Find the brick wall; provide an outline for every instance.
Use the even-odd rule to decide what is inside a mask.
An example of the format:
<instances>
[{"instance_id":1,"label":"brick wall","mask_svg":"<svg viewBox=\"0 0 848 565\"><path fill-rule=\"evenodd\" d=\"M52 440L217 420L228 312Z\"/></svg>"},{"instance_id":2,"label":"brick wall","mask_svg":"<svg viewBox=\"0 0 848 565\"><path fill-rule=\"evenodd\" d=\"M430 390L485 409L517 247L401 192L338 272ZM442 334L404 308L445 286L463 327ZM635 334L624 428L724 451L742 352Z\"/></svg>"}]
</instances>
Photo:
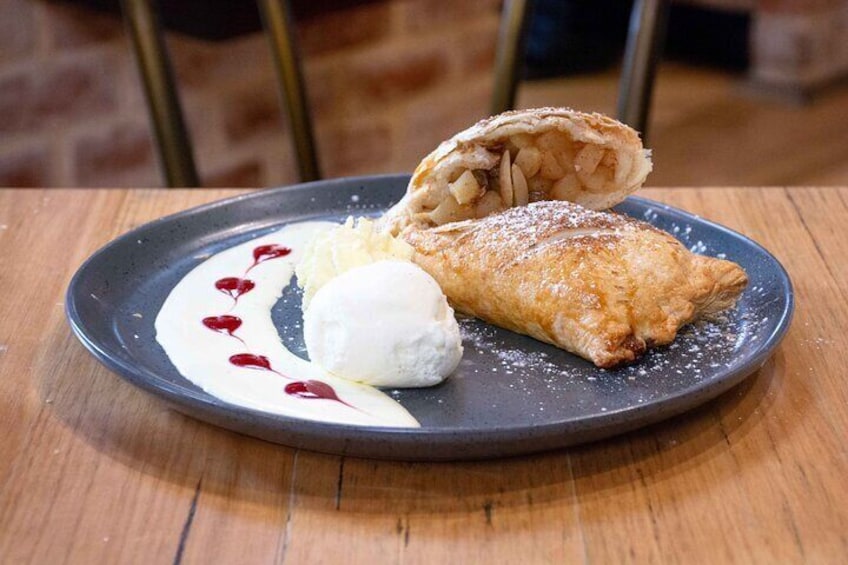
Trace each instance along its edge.
<instances>
[{"instance_id":1,"label":"brick wall","mask_svg":"<svg viewBox=\"0 0 848 565\"><path fill-rule=\"evenodd\" d=\"M752 32L753 61L752 78L763 84L801 92L810 91L848 75L848 0L759 0L757 14Z\"/></svg>"},{"instance_id":2,"label":"brick wall","mask_svg":"<svg viewBox=\"0 0 848 565\"><path fill-rule=\"evenodd\" d=\"M326 177L411 170L419 160L441 140L487 113L500 0L386 0L317 16L298 23L298 32L323 171ZM162 180L152 145L146 109L123 26L118 18L43 0L0 0L0 186L162 186ZM168 40L203 183L210 186L272 186L293 182L296 177L286 125L280 114L276 82L265 37L258 33L222 42L206 42L169 33Z\"/></svg>"}]
</instances>

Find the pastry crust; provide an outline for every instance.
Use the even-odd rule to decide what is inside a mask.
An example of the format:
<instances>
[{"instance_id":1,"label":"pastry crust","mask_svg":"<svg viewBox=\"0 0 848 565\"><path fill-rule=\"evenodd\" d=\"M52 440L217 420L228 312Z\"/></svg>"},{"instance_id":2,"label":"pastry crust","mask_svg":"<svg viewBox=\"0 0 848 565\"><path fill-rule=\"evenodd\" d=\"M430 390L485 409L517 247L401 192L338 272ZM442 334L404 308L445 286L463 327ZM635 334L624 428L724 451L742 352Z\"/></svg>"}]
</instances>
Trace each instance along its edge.
<instances>
[{"instance_id":1,"label":"pastry crust","mask_svg":"<svg viewBox=\"0 0 848 565\"><path fill-rule=\"evenodd\" d=\"M466 220L431 229L409 224L401 235L417 250L413 259L436 279L457 310L568 350L606 369L636 360L650 347L671 343L680 327L703 315L715 313L733 305L748 281L744 270L733 262L693 254L671 236L645 223L618 214L592 211L568 202L550 201L533 203L478 220Z\"/></svg>"},{"instance_id":2,"label":"pastry crust","mask_svg":"<svg viewBox=\"0 0 848 565\"><path fill-rule=\"evenodd\" d=\"M564 108L540 108L507 112L481 121L441 144L418 165L402 200L384 215L383 225L395 234L407 226L431 227L448 222L480 217L537 200L565 200L575 202L592 209L606 209L616 204L640 187L651 170L650 152L643 147L637 131L602 114L580 112Z\"/></svg>"}]
</instances>

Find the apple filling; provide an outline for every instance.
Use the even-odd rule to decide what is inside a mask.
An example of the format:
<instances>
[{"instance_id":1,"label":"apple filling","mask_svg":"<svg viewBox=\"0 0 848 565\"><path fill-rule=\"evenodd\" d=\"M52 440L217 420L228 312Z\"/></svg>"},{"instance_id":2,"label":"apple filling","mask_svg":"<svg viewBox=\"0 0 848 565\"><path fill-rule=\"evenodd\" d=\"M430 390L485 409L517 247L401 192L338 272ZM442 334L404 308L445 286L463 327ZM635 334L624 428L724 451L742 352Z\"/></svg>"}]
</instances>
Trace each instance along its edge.
<instances>
[{"instance_id":1,"label":"apple filling","mask_svg":"<svg viewBox=\"0 0 848 565\"><path fill-rule=\"evenodd\" d=\"M554 130L535 135L520 133L477 147L470 158L462 160L446 160L437 166L446 168L434 176L448 182L433 183L415 196L417 212L414 216L415 221L433 226L461 220L483 217L516 206L523 206L531 202L542 200L563 200L581 202L590 207L595 193L601 203L605 194L641 181L643 173L626 151L603 145L573 140L566 132Z\"/></svg>"}]
</instances>

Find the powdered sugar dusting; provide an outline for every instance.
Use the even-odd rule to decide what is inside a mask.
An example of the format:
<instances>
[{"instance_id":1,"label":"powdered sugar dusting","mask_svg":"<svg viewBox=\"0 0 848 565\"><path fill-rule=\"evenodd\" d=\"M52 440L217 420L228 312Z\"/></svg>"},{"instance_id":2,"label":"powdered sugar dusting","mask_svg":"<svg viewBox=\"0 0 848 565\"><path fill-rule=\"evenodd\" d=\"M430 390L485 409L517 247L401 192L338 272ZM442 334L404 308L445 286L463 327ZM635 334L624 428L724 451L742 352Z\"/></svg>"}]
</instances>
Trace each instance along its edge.
<instances>
[{"instance_id":1,"label":"powdered sugar dusting","mask_svg":"<svg viewBox=\"0 0 848 565\"><path fill-rule=\"evenodd\" d=\"M548 345L469 318L459 321L467 358L480 358L480 363L473 366L471 378L482 378L483 373L495 373L516 394L539 395L546 400L539 405L539 413L551 402L576 403L586 409L606 411L622 408L616 400L623 396L638 404L653 401L665 395L668 389L692 386L734 367L739 361L739 349L758 340L761 329L769 324L769 317L761 317L754 311L732 309L709 319L704 319L683 327L672 344L651 350L634 364L611 370L601 369L569 353Z\"/></svg>"},{"instance_id":2,"label":"powdered sugar dusting","mask_svg":"<svg viewBox=\"0 0 848 565\"><path fill-rule=\"evenodd\" d=\"M568 369L552 361L549 353L541 349L523 348L508 345L500 336L503 330L499 330L493 326L467 318L460 321L461 336L466 347L471 347L488 354L494 362L492 365L509 374L521 373L529 371L546 379L553 377L568 377Z\"/></svg>"},{"instance_id":3,"label":"powdered sugar dusting","mask_svg":"<svg viewBox=\"0 0 848 565\"><path fill-rule=\"evenodd\" d=\"M521 246L540 246L546 243L568 240L576 241L581 240L598 241L628 231L635 231L640 226L647 226L622 215L593 211L578 205L557 201L540 201L521 207L512 208L500 214L484 218L476 223L477 228L486 233L486 238L479 242L491 253L499 253L503 250Z\"/></svg>"}]
</instances>

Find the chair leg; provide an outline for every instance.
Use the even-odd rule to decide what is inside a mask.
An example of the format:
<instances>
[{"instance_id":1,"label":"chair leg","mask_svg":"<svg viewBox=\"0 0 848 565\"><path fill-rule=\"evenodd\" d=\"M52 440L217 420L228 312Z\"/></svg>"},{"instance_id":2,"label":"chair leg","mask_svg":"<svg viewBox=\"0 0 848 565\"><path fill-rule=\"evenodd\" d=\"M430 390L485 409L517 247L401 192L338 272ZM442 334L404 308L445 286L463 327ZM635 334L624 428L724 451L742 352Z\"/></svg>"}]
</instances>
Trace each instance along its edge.
<instances>
[{"instance_id":1,"label":"chair leg","mask_svg":"<svg viewBox=\"0 0 848 565\"><path fill-rule=\"evenodd\" d=\"M636 0L632 10L618 100L618 119L641 132L643 143L647 144L648 124L656 67L660 59L666 31L669 5L668 0Z\"/></svg>"},{"instance_id":2,"label":"chair leg","mask_svg":"<svg viewBox=\"0 0 848 565\"><path fill-rule=\"evenodd\" d=\"M130 36L132 46L142 79L160 161L164 170L166 185L170 187L195 187L200 185L183 116L175 86L173 71L170 66L166 47L159 22L151 6L151 0L122 0L123 13Z\"/></svg>"},{"instance_id":3,"label":"chair leg","mask_svg":"<svg viewBox=\"0 0 848 565\"><path fill-rule=\"evenodd\" d=\"M524 55L528 23L532 0L504 0L503 9L497 47L491 114L494 115L514 108L518 82Z\"/></svg>"},{"instance_id":4,"label":"chair leg","mask_svg":"<svg viewBox=\"0 0 848 565\"><path fill-rule=\"evenodd\" d=\"M258 0L262 20L270 41L273 58L277 71L284 106L292 132L300 180L307 181L317 180L321 177L316 153L311 122L300 63L294 39L294 30L287 0Z\"/></svg>"}]
</instances>

